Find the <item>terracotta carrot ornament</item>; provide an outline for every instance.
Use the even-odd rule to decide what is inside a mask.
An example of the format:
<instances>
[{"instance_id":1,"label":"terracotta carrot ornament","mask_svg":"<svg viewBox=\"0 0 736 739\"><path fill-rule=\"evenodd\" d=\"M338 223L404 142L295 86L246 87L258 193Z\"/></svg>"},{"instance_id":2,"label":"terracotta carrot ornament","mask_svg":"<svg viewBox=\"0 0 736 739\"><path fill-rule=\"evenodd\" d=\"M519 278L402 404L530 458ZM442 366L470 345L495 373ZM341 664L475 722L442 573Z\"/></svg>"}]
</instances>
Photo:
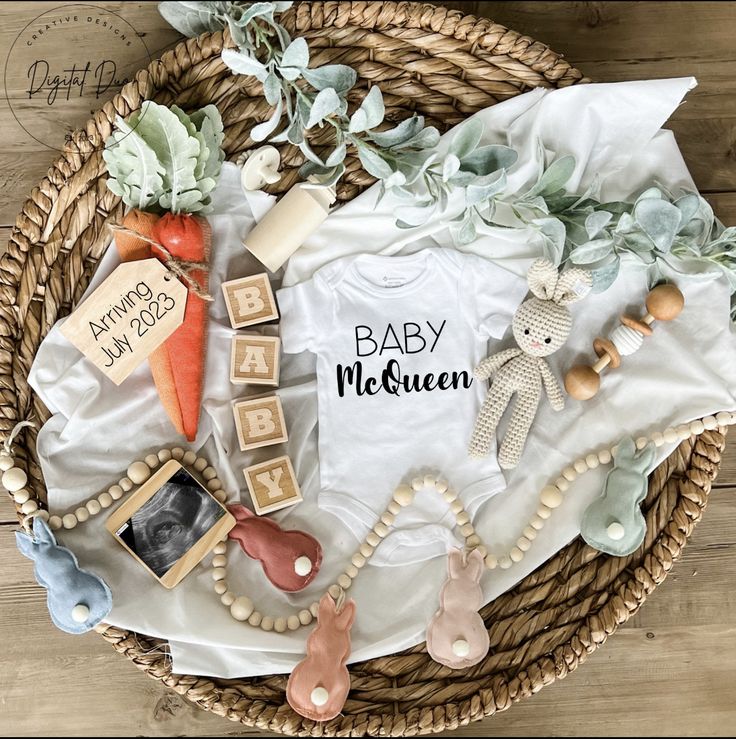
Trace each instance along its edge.
<instances>
[{"instance_id":1,"label":"terracotta carrot ornament","mask_svg":"<svg viewBox=\"0 0 736 739\"><path fill-rule=\"evenodd\" d=\"M123 261L157 257L179 275L190 287L183 323L164 343L149 355L150 369L162 403L175 429L190 441L196 439L204 381L208 314L206 298L211 239L207 220L194 213L207 211L224 157L222 124L217 107L210 105L189 115L175 106L165 107L146 100L139 111L127 120L116 119L116 129L106 143L104 156L109 172L108 187L131 207L116 235L117 248Z\"/></svg>"}]
</instances>

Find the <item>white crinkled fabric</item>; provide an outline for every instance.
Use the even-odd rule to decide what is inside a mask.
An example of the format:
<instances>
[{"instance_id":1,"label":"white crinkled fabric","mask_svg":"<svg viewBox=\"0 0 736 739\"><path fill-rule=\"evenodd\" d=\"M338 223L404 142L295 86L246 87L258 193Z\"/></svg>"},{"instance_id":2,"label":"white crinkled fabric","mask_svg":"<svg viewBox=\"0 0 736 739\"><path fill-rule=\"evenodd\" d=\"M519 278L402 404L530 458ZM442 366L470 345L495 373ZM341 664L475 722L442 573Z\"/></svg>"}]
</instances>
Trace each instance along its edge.
<instances>
[{"instance_id":1,"label":"white crinkled fabric","mask_svg":"<svg viewBox=\"0 0 736 739\"><path fill-rule=\"evenodd\" d=\"M507 552L537 504L538 490L571 461L626 434L638 435L736 406L736 343L729 317L726 279L711 273L681 282L687 308L675 322L657 327L654 336L618 370L605 375L601 392L587 404L568 400L566 409L557 415L543 402L519 466L507 476L508 489L481 507L474 524L492 552ZM599 176L604 200L625 197L655 179L669 187L693 186L672 134L660 128L695 82L682 79L577 86L553 91L538 89L478 113L486 126L486 142L509 143L521 157L509 179L511 188L520 188L536 178L540 140L546 151L577 156L573 186L580 191ZM180 444L159 403L146 363L118 388L106 380L61 336L57 324L42 343L30 374L30 382L53 414L38 436L38 450L53 514L71 509L119 479L131 461L163 446ZM163 590L104 530L102 515L70 531L59 531L60 542L76 551L81 565L104 577L115 596L109 623L170 640L174 672L233 677L289 671L303 655L308 629L278 634L235 623L214 593L208 568L198 568L172 591ZM276 455L277 447L247 454L238 452L230 403L242 390L228 381L231 331L219 288L220 281L261 270L242 248L241 237L274 201L261 193L243 198L235 165L226 164L214 198L211 291L218 297L212 307L202 417L195 448L210 459L233 498L249 502L241 469L253 460ZM251 596L260 611L276 615L309 605L343 569L356 542L339 520L315 507L319 480L316 450L316 389L312 354L284 358L280 390L290 434L288 448L304 493L304 503L273 516L283 525L303 528L319 538L326 553L322 571L305 593L278 593L265 578L257 563L232 550L228 578L233 591ZM446 572L442 556L389 569L376 562L362 570L351 591L359 612L352 634L354 661L391 653L422 641ZM410 243L394 223L389 200L376 205L376 189L372 188L334 213L290 262L282 280L287 286L309 278L319 267L345 254L411 252L427 246L452 246L443 230ZM592 338L613 326L619 312L640 310L647 291L644 270L628 263L612 289L573 305L574 329L566 346L549 361L559 377L570 364L590 359ZM582 511L601 491L605 470L598 468L577 481L521 563L506 571L486 572L482 582L486 602L504 592L578 535ZM540 247L531 234L495 229L465 249L485 257L492 255L512 273L523 276ZM90 290L117 265L116 249L110 249L101 261ZM437 533L445 544L453 539L448 529ZM356 475L360 474L360 449L354 450ZM655 463L671 451L662 447ZM510 343L496 342L493 352Z\"/></svg>"}]
</instances>

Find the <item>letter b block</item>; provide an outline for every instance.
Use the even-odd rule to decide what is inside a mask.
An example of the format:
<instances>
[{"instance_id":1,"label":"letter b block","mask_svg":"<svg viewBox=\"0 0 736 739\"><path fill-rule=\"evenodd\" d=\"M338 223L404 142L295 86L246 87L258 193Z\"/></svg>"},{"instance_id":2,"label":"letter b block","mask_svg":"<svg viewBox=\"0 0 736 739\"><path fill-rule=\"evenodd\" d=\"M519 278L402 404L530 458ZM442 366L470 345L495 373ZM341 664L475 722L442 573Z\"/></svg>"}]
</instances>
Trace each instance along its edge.
<instances>
[{"instance_id":1,"label":"letter b block","mask_svg":"<svg viewBox=\"0 0 736 739\"><path fill-rule=\"evenodd\" d=\"M239 444L242 451L284 442L288 439L280 398L274 395L246 400L237 401L233 406L236 427Z\"/></svg>"},{"instance_id":2,"label":"letter b block","mask_svg":"<svg viewBox=\"0 0 736 739\"><path fill-rule=\"evenodd\" d=\"M279 379L279 360L280 340L276 337L248 335L235 335L232 340L230 380L234 383L277 386Z\"/></svg>"},{"instance_id":3,"label":"letter b block","mask_svg":"<svg viewBox=\"0 0 736 739\"><path fill-rule=\"evenodd\" d=\"M251 325L278 319L278 313L275 298L266 273L259 274L222 283L222 288L228 313L232 327L236 329Z\"/></svg>"},{"instance_id":4,"label":"letter b block","mask_svg":"<svg viewBox=\"0 0 736 739\"><path fill-rule=\"evenodd\" d=\"M282 456L244 469L244 473L255 511L260 515L275 511L302 501L302 497L292 464L288 456Z\"/></svg>"}]
</instances>

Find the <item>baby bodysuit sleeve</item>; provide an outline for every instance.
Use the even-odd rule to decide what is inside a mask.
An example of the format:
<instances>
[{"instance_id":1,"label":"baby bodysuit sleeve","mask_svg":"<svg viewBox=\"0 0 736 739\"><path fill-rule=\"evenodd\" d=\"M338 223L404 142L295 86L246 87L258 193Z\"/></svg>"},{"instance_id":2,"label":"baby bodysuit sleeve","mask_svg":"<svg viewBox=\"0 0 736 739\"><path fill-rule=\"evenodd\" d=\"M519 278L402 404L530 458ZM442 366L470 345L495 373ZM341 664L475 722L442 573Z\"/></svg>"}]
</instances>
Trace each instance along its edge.
<instances>
[{"instance_id":1,"label":"baby bodysuit sleeve","mask_svg":"<svg viewBox=\"0 0 736 739\"><path fill-rule=\"evenodd\" d=\"M309 280L277 291L277 299L281 316L280 334L283 352L293 354L305 351L317 352L320 339L332 323L333 305L333 293L319 274Z\"/></svg>"},{"instance_id":2,"label":"baby bodysuit sleeve","mask_svg":"<svg viewBox=\"0 0 736 739\"><path fill-rule=\"evenodd\" d=\"M459 301L466 318L479 335L491 338L500 339L510 325L516 310L528 291L528 286L525 278L521 277L492 261L475 255L463 255L463 265L459 289Z\"/></svg>"}]
</instances>

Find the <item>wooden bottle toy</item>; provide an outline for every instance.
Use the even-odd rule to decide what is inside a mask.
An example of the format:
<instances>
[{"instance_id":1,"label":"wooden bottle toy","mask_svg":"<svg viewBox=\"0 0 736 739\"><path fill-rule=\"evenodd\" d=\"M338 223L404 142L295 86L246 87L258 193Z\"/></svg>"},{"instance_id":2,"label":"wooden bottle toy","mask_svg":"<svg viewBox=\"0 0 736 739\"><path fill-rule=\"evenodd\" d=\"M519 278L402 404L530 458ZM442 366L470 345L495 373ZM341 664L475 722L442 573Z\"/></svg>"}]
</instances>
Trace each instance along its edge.
<instances>
[{"instance_id":1,"label":"wooden bottle toy","mask_svg":"<svg viewBox=\"0 0 736 739\"><path fill-rule=\"evenodd\" d=\"M482 605L482 592L479 582L484 569L484 560L481 552L476 549L466 555L459 549L452 549L448 555L448 577L440 592L440 607L429 623L426 640L428 654L437 662L453 669L462 669L477 664L485 657L489 649L489 634L478 611Z\"/></svg>"},{"instance_id":2,"label":"wooden bottle toy","mask_svg":"<svg viewBox=\"0 0 736 739\"><path fill-rule=\"evenodd\" d=\"M626 315L621 316L621 325L614 330L609 339L598 337L594 340L593 347L599 358L593 366L581 365L573 366L566 374L564 384L569 395L578 400L587 400L596 395L600 387L600 374L606 367L619 368L621 361L621 357L630 355L637 351L643 342L643 338L652 334L651 324L655 321L671 321L679 315L684 305L684 297L679 289L673 284L662 284L652 289L646 297L646 313L640 320Z\"/></svg>"},{"instance_id":3,"label":"wooden bottle toy","mask_svg":"<svg viewBox=\"0 0 736 739\"><path fill-rule=\"evenodd\" d=\"M322 549L320 543L312 536L300 530L284 530L273 520L257 516L242 505L232 505L228 507L237 522L228 537L237 541L248 556L261 562L265 575L274 586L286 592L295 592L301 590L313 581L319 571L322 561Z\"/></svg>"},{"instance_id":4,"label":"wooden bottle toy","mask_svg":"<svg viewBox=\"0 0 736 739\"><path fill-rule=\"evenodd\" d=\"M344 594L335 601L328 593L319 601L318 624L308 638L306 646L307 656L292 671L287 684L286 695L289 705L300 715L315 721L327 721L336 717L344 706L350 687L350 676L346 665L351 649L350 630L354 621L356 610L354 600L344 602Z\"/></svg>"}]
</instances>

